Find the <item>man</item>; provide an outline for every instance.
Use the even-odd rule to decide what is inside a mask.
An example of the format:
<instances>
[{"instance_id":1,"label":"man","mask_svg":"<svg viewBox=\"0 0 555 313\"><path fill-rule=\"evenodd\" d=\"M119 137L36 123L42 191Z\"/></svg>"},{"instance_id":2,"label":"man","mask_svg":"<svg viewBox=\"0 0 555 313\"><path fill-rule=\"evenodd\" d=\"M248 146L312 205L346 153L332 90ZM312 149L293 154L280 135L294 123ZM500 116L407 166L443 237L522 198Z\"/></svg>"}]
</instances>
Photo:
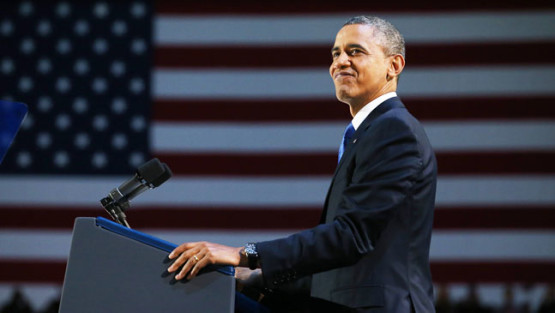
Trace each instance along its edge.
<instances>
[{"instance_id":1,"label":"man","mask_svg":"<svg viewBox=\"0 0 555 313\"><path fill-rule=\"evenodd\" d=\"M404 39L394 26L380 18L360 16L350 19L338 32L332 51L330 74L334 82L337 98L348 105L354 119L346 131L340 151L340 159L327 195L320 225L286 238L250 244L243 248L233 248L210 243L187 243L176 248L169 256L176 261L168 270L172 273L184 264L176 279L195 277L199 269L209 264L225 264L258 268L252 275L261 274L265 287L279 290L281 286L304 277L312 277L310 294L316 303L327 312L408 312L427 313L434 312L431 277L429 267L429 249L433 218L437 171L435 157L423 129L417 120L408 112L395 93L398 81L405 64ZM239 270L240 277L246 277L244 270Z\"/></svg>"}]
</instances>

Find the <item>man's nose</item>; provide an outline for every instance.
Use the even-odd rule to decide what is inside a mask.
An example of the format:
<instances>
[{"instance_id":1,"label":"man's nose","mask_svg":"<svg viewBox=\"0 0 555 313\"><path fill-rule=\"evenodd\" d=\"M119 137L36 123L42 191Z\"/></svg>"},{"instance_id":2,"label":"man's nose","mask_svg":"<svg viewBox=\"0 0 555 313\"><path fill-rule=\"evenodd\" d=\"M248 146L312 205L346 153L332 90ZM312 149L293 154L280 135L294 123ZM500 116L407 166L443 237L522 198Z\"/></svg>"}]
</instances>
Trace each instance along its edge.
<instances>
[{"instance_id":1,"label":"man's nose","mask_svg":"<svg viewBox=\"0 0 555 313\"><path fill-rule=\"evenodd\" d=\"M350 59L348 54L344 52L342 52L336 59L335 64L336 62L336 66L342 68L350 65Z\"/></svg>"}]
</instances>

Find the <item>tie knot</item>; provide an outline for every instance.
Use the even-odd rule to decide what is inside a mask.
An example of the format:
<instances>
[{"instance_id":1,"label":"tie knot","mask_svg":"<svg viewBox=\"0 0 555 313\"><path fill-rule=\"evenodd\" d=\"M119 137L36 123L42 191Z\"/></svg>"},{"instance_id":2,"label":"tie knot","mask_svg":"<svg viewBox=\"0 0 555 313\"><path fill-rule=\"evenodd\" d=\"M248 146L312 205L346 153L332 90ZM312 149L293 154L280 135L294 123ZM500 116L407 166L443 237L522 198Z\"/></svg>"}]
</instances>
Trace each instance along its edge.
<instances>
[{"instance_id":1,"label":"tie knot","mask_svg":"<svg viewBox=\"0 0 555 313\"><path fill-rule=\"evenodd\" d=\"M346 128L344 134L344 138L345 142L352 138L352 137L355 132L354 126L353 126L351 122Z\"/></svg>"}]
</instances>

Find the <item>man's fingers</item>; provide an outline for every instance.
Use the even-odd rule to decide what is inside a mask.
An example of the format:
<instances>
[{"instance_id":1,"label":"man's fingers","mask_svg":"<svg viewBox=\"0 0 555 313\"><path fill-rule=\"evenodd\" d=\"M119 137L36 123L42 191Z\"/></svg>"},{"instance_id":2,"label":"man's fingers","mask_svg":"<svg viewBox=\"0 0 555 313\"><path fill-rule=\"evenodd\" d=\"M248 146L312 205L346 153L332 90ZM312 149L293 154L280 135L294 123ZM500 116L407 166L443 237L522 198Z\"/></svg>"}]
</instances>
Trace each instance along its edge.
<instances>
[{"instance_id":1,"label":"man's fingers","mask_svg":"<svg viewBox=\"0 0 555 313\"><path fill-rule=\"evenodd\" d=\"M178 256L170 267L168 267L168 272L170 272L170 273L175 271L184 264L194 255L199 252L193 250L188 250L183 252Z\"/></svg>"},{"instance_id":2,"label":"man's fingers","mask_svg":"<svg viewBox=\"0 0 555 313\"><path fill-rule=\"evenodd\" d=\"M187 278L188 280L192 279L197 276L197 275L203 267L204 268L208 263L208 258L204 257L205 258L200 259L193 267L190 272Z\"/></svg>"},{"instance_id":3,"label":"man's fingers","mask_svg":"<svg viewBox=\"0 0 555 313\"><path fill-rule=\"evenodd\" d=\"M196 254L192 254L185 260L185 264L179 273L174 278L178 280L183 278L188 272L189 274L188 279L195 277L198 273L206 264L206 258L203 257L206 255L201 252L197 252Z\"/></svg>"},{"instance_id":4,"label":"man's fingers","mask_svg":"<svg viewBox=\"0 0 555 313\"><path fill-rule=\"evenodd\" d=\"M175 277L176 280L179 280L183 278L186 274L190 272L193 267L194 266L202 259L194 253L191 257L187 258L185 264L181 270Z\"/></svg>"},{"instance_id":5,"label":"man's fingers","mask_svg":"<svg viewBox=\"0 0 555 313\"><path fill-rule=\"evenodd\" d=\"M193 248L194 247L196 243L183 243L174 249L168 256L169 259L173 259L177 257L183 253L183 252Z\"/></svg>"},{"instance_id":6,"label":"man's fingers","mask_svg":"<svg viewBox=\"0 0 555 313\"><path fill-rule=\"evenodd\" d=\"M183 278L189 271L192 265L190 260L189 258L181 270L175 277L176 280L179 280Z\"/></svg>"},{"instance_id":7,"label":"man's fingers","mask_svg":"<svg viewBox=\"0 0 555 313\"><path fill-rule=\"evenodd\" d=\"M170 267L168 267L168 272L170 272L170 273L175 271L182 265L187 261L187 259L185 255L185 253L182 254L178 256L180 257L177 257Z\"/></svg>"},{"instance_id":8,"label":"man's fingers","mask_svg":"<svg viewBox=\"0 0 555 313\"><path fill-rule=\"evenodd\" d=\"M175 248L168 256L169 259L173 259L177 257L183 253L183 252L187 250L186 245L186 243L184 243Z\"/></svg>"}]
</instances>

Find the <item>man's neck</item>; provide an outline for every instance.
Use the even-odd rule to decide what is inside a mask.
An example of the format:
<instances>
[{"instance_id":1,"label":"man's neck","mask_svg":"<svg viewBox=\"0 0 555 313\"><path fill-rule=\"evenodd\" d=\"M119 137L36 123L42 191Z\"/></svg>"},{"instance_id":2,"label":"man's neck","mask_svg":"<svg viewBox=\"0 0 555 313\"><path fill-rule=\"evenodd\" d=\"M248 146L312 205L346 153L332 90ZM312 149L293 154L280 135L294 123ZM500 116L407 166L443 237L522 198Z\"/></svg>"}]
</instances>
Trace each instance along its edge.
<instances>
[{"instance_id":1,"label":"man's neck","mask_svg":"<svg viewBox=\"0 0 555 313\"><path fill-rule=\"evenodd\" d=\"M351 115L353 117L364 107L368 104L382 96L391 92L396 92L396 82L395 84L391 84L387 83L387 84L383 86L382 90L381 90L374 95L366 99L359 101L354 101L354 98L352 102L348 103Z\"/></svg>"}]
</instances>

